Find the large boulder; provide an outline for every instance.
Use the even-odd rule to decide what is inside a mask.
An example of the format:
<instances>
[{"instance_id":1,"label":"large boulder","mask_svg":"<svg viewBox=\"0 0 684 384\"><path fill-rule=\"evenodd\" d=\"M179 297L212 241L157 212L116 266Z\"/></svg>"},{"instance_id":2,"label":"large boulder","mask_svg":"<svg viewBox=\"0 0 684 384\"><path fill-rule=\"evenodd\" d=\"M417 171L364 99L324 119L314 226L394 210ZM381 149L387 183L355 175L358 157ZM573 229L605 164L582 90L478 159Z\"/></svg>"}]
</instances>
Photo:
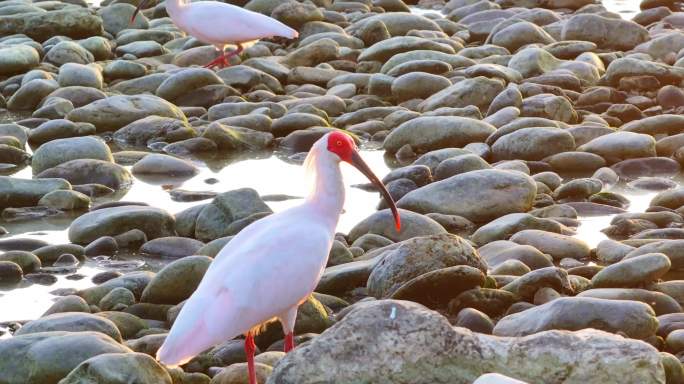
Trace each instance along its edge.
<instances>
[{"instance_id":1,"label":"large boulder","mask_svg":"<svg viewBox=\"0 0 684 384\"><path fill-rule=\"evenodd\" d=\"M348 239L352 243L365 234L373 234L380 235L394 241L400 241L407 240L414 237L445 233L445 229L436 221L426 216L410 211L398 209L402 225L401 231L397 231L393 216L389 209L385 209L372 214L355 225L349 232Z\"/></svg>"},{"instance_id":2,"label":"large boulder","mask_svg":"<svg viewBox=\"0 0 684 384\"><path fill-rule=\"evenodd\" d=\"M665 254L659 253L648 253L628 258L624 258L620 261L604 268L591 278L593 288L612 288L635 287L641 286L656 281L671 269L671 264L670 260Z\"/></svg>"},{"instance_id":3,"label":"large boulder","mask_svg":"<svg viewBox=\"0 0 684 384\"><path fill-rule=\"evenodd\" d=\"M670 259L671 269L675 270L684 268L684 240L679 239L677 240L669 240L649 242L635 249L633 248L625 249L625 258L632 258L651 253L661 253L665 255Z\"/></svg>"},{"instance_id":4,"label":"large boulder","mask_svg":"<svg viewBox=\"0 0 684 384\"><path fill-rule=\"evenodd\" d=\"M35 206L43 196L53 191L60 190L71 190L71 184L67 181L63 179L22 179L6 176L0 176L0 208Z\"/></svg>"},{"instance_id":5,"label":"large boulder","mask_svg":"<svg viewBox=\"0 0 684 384\"><path fill-rule=\"evenodd\" d=\"M106 353L127 353L131 350L100 332L73 332L53 331L20 335L0 341L0 378L3 384L56 384L77 366L89 358Z\"/></svg>"},{"instance_id":6,"label":"large boulder","mask_svg":"<svg viewBox=\"0 0 684 384\"><path fill-rule=\"evenodd\" d=\"M35 110L44 98L51 94L59 88L59 84L54 80L39 79L35 79L25 83L11 96L7 102L7 108L11 110L20 110L31 111Z\"/></svg>"},{"instance_id":7,"label":"large boulder","mask_svg":"<svg viewBox=\"0 0 684 384\"><path fill-rule=\"evenodd\" d=\"M154 276L154 273L147 271L134 271L109 280L99 285L78 291L77 294L85 300L89 304L97 305L107 294L117 288L124 288L132 292L136 298L140 298L144 289L150 282Z\"/></svg>"},{"instance_id":8,"label":"large boulder","mask_svg":"<svg viewBox=\"0 0 684 384\"><path fill-rule=\"evenodd\" d=\"M563 152L572 151L575 147L575 142L573 136L565 130L551 127L536 127L534 128L525 128L515 131L500 138L494 143L491 149L494 161L505 160L541 160L548 156Z\"/></svg>"},{"instance_id":9,"label":"large boulder","mask_svg":"<svg viewBox=\"0 0 684 384\"><path fill-rule=\"evenodd\" d=\"M549 232L543 230L531 229L525 229L513 235L510 240L518 244L532 246L544 253L551 255L556 260L561 260L565 258L582 259L587 259L590 255L591 249L583 240L562 234Z\"/></svg>"},{"instance_id":10,"label":"large boulder","mask_svg":"<svg viewBox=\"0 0 684 384\"><path fill-rule=\"evenodd\" d=\"M649 39L649 34L646 29L635 22L618 18L609 18L594 14L584 13L573 16L564 23L561 33L562 40L578 40L594 42L600 48L620 50L630 50Z\"/></svg>"},{"instance_id":11,"label":"large boulder","mask_svg":"<svg viewBox=\"0 0 684 384\"><path fill-rule=\"evenodd\" d=\"M419 105L422 111L431 111L443 107L465 107L469 105L475 105L482 111L486 111L489 105L499 93L503 91L505 87L504 83L497 79L492 79L482 76L463 80L440 91L434 94L428 98Z\"/></svg>"},{"instance_id":12,"label":"large boulder","mask_svg":"<svg viewBox=\"0 0 684 384\"><path fill-rule=\"evenodd\" d=\"M600 156L612 163L631 158L650 157L656 156L656 140L650 135L624 131L626 132L619 132L611 133L597 137L590 141L578 147L578 151L590 152Z\"/></svg>"},{"instance_id":13,"label":"large boulder","mask_svg":"<svg viewBox=\"0 0 684 384\"><path fill-rule=\"evenodd\" d=\"M677 83L684 78L684 68L676 66L671 66L663 63L631 57L626 57L611 61L602 80L607 84L615 86L619 85L620 80L625 77L642 76L652 76L662 83Z\"/></svg>"},{"instance_id":14,"label":"large boulder","mask_svg":"<svg viewBox=\"0 0 684 384\"><path fill-rule=\"evenodd\" d=\"M506 240L517 232L527 229L535 229L559 233L561 230L561 225L557 222L553 220L544 218L539 218L527 213L512 213L496 219L484 225L476 230L470 238L477 245L481 246L494 241L501 240Z\"/></svg>"},{"instance_id":15,"label":"large boulder","mask_svg":"<svg viewBox=\"0 0 684 384\"><path fill-rule=\"evenodd\" d=\"M89 104L71 111L67 116L68 119L75 122L86 122L94 124L99 132L116 130L133 122L151 115L173 118L178 120L187 121L185 116L179 108L165 100L153 95L138 95L130 96L118 95L109 97L105 99L97 100Z\"/></svg>"},{"instance_id":16,"label":"large boulder","mask_svg":"<svg viewBox=\"0 0 684 384\"><path fill-rule=\"evenodd\" d=\"M400 53L415 50L432 50L451 54L455 53L451 46L415 36L399 36L383 40L373 45L362 51L358 58L359 61L378 61L385 62L393 56Z\"/></svg>"},{"instance_id":17,"label":"large boulder","mask_svg":"<svg viewBox=\"0 0 684 384\"><path fill-rule=\"evenodd\" d=\"M561 330L576 331L581 329L592 328L614 333L621 332L630 337L638 339L645 339L654 335L657 329L658 322L653 311L648 305L639 302L623 300L612 300L584 297L562 297L541 305L502 318L495 327L493 333L498 336L525 336L549 330Z\"/></svg>"},{"instance_id":18,"label":"large boulder","mask_svg":"<svg viewBox=\"0 0 684 384\"><path fill-rule=\"evenodd\" d=\"M115 236L133 229L138 229L145 233L149 239L175 235L175 218L164 210L158 208L145 206L121 206L95 210L80 217L73 221L68 232L70 241L74 243L87 244L103 236Z\"/></svg>"},{"instance_id":19,"label":"large boulder","mask_svg":"<svg viewBox=\"0 0 684 384\"><path fill-rule=\"evenodd\" d=\"M452 116L430 116L415 118L403 123L397 128L392 130L386 138L383 145L386 150L391 153L397 152L401 147L407 144L415 151L421 153L443 148L455 147L459 148L474 142L482 142L497 130L494 126L482 121L464 117Z\"/></svg>"},{"instance_id":20,"label":"large boulder","mask_svg":"<svg viewBox=\"0 0 684 384\"><path fill-rule=\"evenodd\" d=\"M79 332L87 331L98 332L106 335L117 341L121 341L121 335L115 324L108 320L92 314L79 312L65 312L61 313L56 313L45 316L27 323L16 332L15 335L23 335L44 332L56 331Z\"/></svg>"},{"instance_id":21,"label":"large boulder","mask_svg":"<svg viewBox=\"0 0 684 384\"><path fill-rule=\"evenodd\" d=\"M50 178L64 179L74 185L93 184L97 184L104 185L115 190L121 189L129 186L132 182L132 177L130 172L121 165L108 161L92 159L74 159L45 170L34 176L41 179Z\"/></svg>"},{"instance_id":22,"label":"large boulder","mask_svg":"<svg viewBox=\"0 0 684 384\"><path fill-rule=\"evenodd\" d=\"M71 63L86 64L94 62L94 57L90 52L80 45L72 41L61 41L51 48L45 56L45 60L57 66L61 66L67 63Z\"/></svg>"},{"instance_id":23,"label":"large boulder","mask_svg":"<svg viewBox=\"0 0 684 384\"><path fill-rule=\"evenodd\" d=\"M389 12L374 15L370 17L364 18L353 24L347 29L349 34L356 35L360 29L364 28L367 24L379 21L386 25L388 31L391 36L405 36L410 30L419 30L442 31L438 24L426 17L421 15L404 12Z\"/></svg>"},{"instance_id":24,"label":"large boulder","mask_svg":"<svg viewBox=\"0 0 684 384\"><path fill-rule=\"evenodd\" d=\"M75 159L92 159L113 162L113 156L107 144L101 139L95 136L85 136L72 138L58 139L50 141L42 145L34 152L31 165L34 174L38 174L45 170Z\"/></svg>"},{"instance_id":25,"label":"large boulder","mask_svg":"<svg viewBox=\"0 0 684 384\"><path fill-rule=\"evenodd\" d=\"M665 383L665 373L659 352L648 344L595 330L584 330L577 332L548 331L523 338L502 338L471 332L463 328L454 327L441 315L415 303L404 301L382 300L359 304L340 321L317 338L287 354L276 367L266 384L310 384L323 382L354 383L470 384L484 373L496 372L528 382L550 384L596 382L615 384L624 383L626 378L633 383Z\"/></svg>"},{"instance_id":26,"label":"large boulder","mask_svg":"<svg viewBox=\"0 0 684 384\"><path fill-rule=\"evenodd\" d=\"M0 75L5 76L23 73L38 65L40 61L40 56L36 49L28 45L17 45L13 46L0 48ZM2 26L0 26L1 31Z\"/></svg>"},{"instance_id":27,"label":"large boulder","mask_svg":"<svg viewBox=\"0 0 684 384\"><path fill-rule=\"evenodd\" d=\"M142 293L141 301L159 304L177 304L186 299L194 292L212 261L211 257L203 256L188 256L170 263L157 273Z\"/></svg>"},{"instance_id":28,"label":"large boulder","mask_svg":"<svg viewBox=\"0 0 684 384\"><path fill-rule=\"evenodd\" d=\"M77 39L95 36L101 36L104 32L101 18L93 14L90 10L77 7L70 7L69 9L46 12L37 12L25 13L0 17L0 36L4 36L16 34L23 34L36 40L42 42L56 36L64 36Z\"/></svg>"},{"instance_id":29,"label":"large boulder","mask_svg":"<svg viewBox=\"0 0 684 384\"><path fill-rule=\"evenodd\" d=\"M384 247L373 252L380 260L374 268L368 279L367 285L369 294L379 298L385 298L390 296L405 283L414 278L429 272L444 268L460 265L465 265L477 268L486 273L487 266L481 259L476 250L460 237L450 234L439 234L430 236L418 237Z\"/></svg>"},{"instance_id":30,"label":"large boulder","mask_svg":"<svg viewBox=\"0 0 684 384\"><path fill-rule=\"evenodd\" d=\"M94 384L98 383L105 384L127 384L131 383L142 384L172 384L172 380L168 372L152 357L142 353L107 353L95 356L83 362L71 371L66 378L60 381L60 384Z\"/></svg>"},{"instance_id":31,"label":"large boulder","mask_svg":"<svg viewBox=\"0 0 684 384\"><path fill-rule=\"evenodd\" d=\"M525 45L539 43L544 45L556 42L555 39L540 27L530 22L524 21L520 21L498 30L494 30L489 40L494 45L503 47L507 49L511 52L515 52L519 48Z\"/></svg>"},{"instance_id":32,"label":"large boulder","mask_svg":"<svg viewBox=\"0 0 684 384\"><path fill-rule=\"evenodd\" d=\"M126 29L147 29L149 24L147 19L144 15L140 14L133 19L131 19L136 10L133 5L126 3L113 3L99 9L98 14L102 19L105 31L115 36L120 32Z\"/></svg>"},{"instance_id":33,"label":"large boulder","mask_svg":"<svg viewBox=\"0 0 684 384\"><path fill-rule=\"evenodd\" d=\"M397 202L398 207L422 213L439 213L462 216L474 222L482 222L491 220L509 213L525 212L531 209L536 193L536 184L530 177L520 172L488 169L468 172L435 182L408 193Z\"/></svg>"},{"instance_id":34,"label":"large boulder","mask_svg":"<svg viewBox=\"0 0 684 384\"><path fill-rule=\"evenodd\" d=\"M214 71L204 68L188 68L174 73L160 84L156 91L156 95L168 101L172 101L196 89L211 85L222 85L223 81Z\"/></svg>"},{"instance_id":35,"label":"large boulder","mask_svg":"<svg viewBox=\"0 0 684 384\"><path fill-rule=\"evenodd\" d=\"M148 116L131 123L117 130L113 136L115 140L125 144L137 146L146 146L150 143L160 141L170 143L191 138L196 136L196 131L184 120L180 120L172 118L155 116Z\"/></svg>"},{"instance_id":36,"label":"large boulder","mask_svg":"<svg viewBox=\"0 0 684 384\"><path fill-rule=\"evenodd\" d=\"M272 213L271 209L260 197L256 191L250 188L243 188L241 189L225 192L216 196L212 202L204 207L197 217L195 227L195 237L200 240L205 241L211 240L237 233L238 229L244 227L239 225L239 222L247 223L264 215ZM228 233L226 232L236 231L235 233Z\"/></svg>"}]
</instances>

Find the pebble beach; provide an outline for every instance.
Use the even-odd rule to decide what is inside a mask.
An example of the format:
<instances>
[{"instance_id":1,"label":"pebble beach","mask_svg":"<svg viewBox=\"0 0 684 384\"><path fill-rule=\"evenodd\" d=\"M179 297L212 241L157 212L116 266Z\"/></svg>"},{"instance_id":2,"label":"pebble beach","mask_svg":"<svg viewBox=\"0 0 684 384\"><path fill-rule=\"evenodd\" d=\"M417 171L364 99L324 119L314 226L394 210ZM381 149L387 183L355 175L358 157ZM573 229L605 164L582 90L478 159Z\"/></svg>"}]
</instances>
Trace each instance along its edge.
<instances>
[{"instance_id":1,"label":"pebble beach","mask_svg":"<svg viewBox=\"0 0 684 384\"><path fill-rule=\"evenodd\" d=\"M326 268L312 296L300 306L295 327L296 349L285 355L281 326L271 322L257 337L256 371L259 384L367 383L372 384L657 384L684 383L684 12L681 3L668 0L619 1L567 0L225 0L231 4L270 16L299 32L297 39L275 37L250 44L224 68L203 68L217 56L216 48L188 35L171 21L163 1L153 1L132 20L137 1L0 0L0 384L248 384L245 341L240 337L212 347L179 367L164 366L154 358L182 308L221 249L251 223L300 203L309 191L301 165L314 142L335 129L351 133L363 157L397 203L403 225L398 232L386 203L360 172L343 164L346 199Z\"/></svg>"}]
</instances>

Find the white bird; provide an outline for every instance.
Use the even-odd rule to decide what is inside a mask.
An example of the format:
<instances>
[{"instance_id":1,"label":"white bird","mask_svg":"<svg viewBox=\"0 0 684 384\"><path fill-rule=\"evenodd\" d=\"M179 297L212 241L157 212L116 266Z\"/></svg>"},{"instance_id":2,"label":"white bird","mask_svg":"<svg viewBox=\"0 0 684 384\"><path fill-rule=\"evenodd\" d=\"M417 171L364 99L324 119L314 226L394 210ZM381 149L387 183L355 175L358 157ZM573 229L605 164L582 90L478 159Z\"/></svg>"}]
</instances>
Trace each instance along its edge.
<instances>
[{"instance_id":1,"label":"white bird","mask_svg":"<svg viewBox=\"0 0 684 384\"><path fill-rule=\"evenodd\" d=\"M166 9L174 24L188 34L203 42L214 45L219 52L219 57L204 66L208 68L215 66L229 66L229 59L241 53L243 49L261 39L278 36L293 39L298 37L297 31L270 17L230 4L214 1L189 2L188 0L166 0ZM133 21L140 9L144 9L150 0L141 0L130 21ZM229 52L225 51L227 45L236 45L237 49Z\"/></svg>"},{"instance_id":2,"label":"white bird","mask_svg":"<svg viewBox=\"0 0 684 384\"><path fill-rule=\"evenodd\" d=\"M215 345L244 334L250 384L257 384L253 360L255 348L253 337L262 325L276 319L280 321L285 335L285 353L294 348L294 329L298 306L310 296L322 275L334 239L335 231L345 201L345 191L339 164L343 161L355 166L379 189L393 212L396 228L400 230L400 218L393 200L383 185L362 159L351 137L339 130L325 135L314 144L305 161L305 167L313 182L311 193L302 204L266 217L244 228L219 252L196 290L183 306L165 341L157 353L157 359L167 365L182 365L201 352Z\"/></svg>"}]
</instances>

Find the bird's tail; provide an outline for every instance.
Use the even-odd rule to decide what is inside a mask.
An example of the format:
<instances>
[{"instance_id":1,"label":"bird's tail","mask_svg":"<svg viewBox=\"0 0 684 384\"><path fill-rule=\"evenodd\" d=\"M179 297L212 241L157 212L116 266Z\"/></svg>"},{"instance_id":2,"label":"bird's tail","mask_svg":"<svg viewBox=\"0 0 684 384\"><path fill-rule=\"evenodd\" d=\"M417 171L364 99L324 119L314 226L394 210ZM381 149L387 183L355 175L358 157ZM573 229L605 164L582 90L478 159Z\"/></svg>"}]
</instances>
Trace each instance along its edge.
<instances>
[{"instance_id":1,"label":"bird's tail","mask_svg":"<svg viewBox=\"0 0 684 384\"><path fill-rule=\"evenodd\" d=\"M290 39L294 39L299 37L298 31L290 27L279 21L270 18L271 23L270 27L271 27L275 36L284 37Z\"/></svg>"},{"instance_id":2,"label":"bird's tail","mask_svg":"<svg viewBox=\"0 0 684 384\"><path fill-rule=\"evenodd\" d=\"M211 332L202 316L207 303L200 296L186 301L163 344L156 354L157 360L168 366L177 366L185 364L198 354L209 348L215 344Z\"/></svg>"},{"instance_id":3,"label":"bird's tail","mask_svg":"<svg viewBox=\"0 0 684 384\"><path fill-rule=\"evenodd\" d=\"M288 27L289 30L288 30L286 35L283 37L286 37L290 39L294 39L299 37L299 34L297 30Z\"/></svg>"}]
</instances>

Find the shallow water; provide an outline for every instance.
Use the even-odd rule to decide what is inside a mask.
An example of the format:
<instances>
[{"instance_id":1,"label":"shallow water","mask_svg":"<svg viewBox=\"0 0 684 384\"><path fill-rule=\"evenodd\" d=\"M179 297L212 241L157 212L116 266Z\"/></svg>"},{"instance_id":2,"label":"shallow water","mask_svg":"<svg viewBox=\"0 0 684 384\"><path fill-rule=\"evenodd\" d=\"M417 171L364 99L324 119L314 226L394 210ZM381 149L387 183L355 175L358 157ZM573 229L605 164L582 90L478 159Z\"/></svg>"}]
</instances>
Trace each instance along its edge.
<instances>
[{"instance_id":1,"label":"shallow water","mask_svg":"<svg viewBox=\"0 0 684 384\"><path fill-rule=\"evenodd\" d=\"M188 180L172 183L174 188L196 191L207 191L222 192L245 187L255 188L261 195L281 194L304 197L307 193L301 166L269 153L261 158L238 161L228 164L219 162L197 163L201 170L198 175ZM0 321L24 320L39 317L52 303L56 296L50 292L66 289L81 289L93 285L89 278L97 273L106 270L158 270L166 261L129 255L119 257L115 260L90 260L76 272L84 277L79 280L68 280L65 275L59 275L57 283L47 286L35 284L8 290L0 290ZM343 165L347 197L345 208L337 230L346 233L358 222L374 212L380 196L350 186L366 182L365 177L349 166ZM11 233L0 238L7 239L15 237L41 239L53 244L68 242L67 229L73 217L55 217L46 219L6 223L1 222ZM145 202L175 213L194 205L207 203L211 200L192 202L175 202L160 184L136 178L130 189L117 195L117 200ZM583 217L576 236L584 240L592 247L606 237L599 230L606 227L613 216ZM638 1L611 0L603 2L607 9L619 13L625 18L631 18L638 10ZM632 203L628 211L643 213L654 193L638 193L621 189L614 189L629 198ZM381 179L389 170L381 151L363 150L363 157ZM276 202L269 200L268 204L275 212L299 203L296 199ZM31 178L31 169L27 168L12 176L22 178ZM0 115L0 122L17 120L26 116ZM210 178L218 179L218 183L212 184L204 182ZM436 12L424 10L413 10L417 13ZM97 199L94 204L112 199Z\"/></svg>"},{"instance_id":2,"label":"shallow water","mask_svg":"<svg viewBox=\"0 0 684 384\"><path fill-rule=\"evenodd\" d=\"M223 192L246 187L255 188L262 196L277 194L302 197L307 195L307 186L305 182L303 168L297 164L287 162L273 155L265 158L240 161L220 169L213 170L202 163L195 163L200 167L200 173L189 180L175 183L174 187L187 190ZM86 277L79 281L67 280L65 276L59 276L58 282L49 286L36 285L7 291L0 289L0 321L28 319L40 316L51 304L54 296L48 292L63 288L83 288L92 285L89 278L101 271L110 269L121 270L120 266L110 267L104 263L90 261L76 272ZM352 167L344 164L342 170L346 187L346 200L345 207L338 226L338 231L346 233L357 223L374 212L380 196L351 186L366 183L366 178ZM32 238L44 240L52 244L68 243L67 228L72 218L57 218L12 222L0 222L11 234L0 239L21 238ZM128 191L118 200L143 202L176 213L194 205L207 203L212 200L189 202L179 202L172 200L168 192L159 185L136 179ZM363 157L380 179L390 171L383 159L383 151L363 150ZM267 204L276 212L297 204L301 199L292 199L278 202L268 201ZM144 259L145 264L139 265L137 269L157 270L165 263L152 259ZM31 168L27 168L12 176L19 178L31 178ZM217 183L208 185L205 181L210 178L217 179ZM110 201L112 199L99 199L94 202Z\"/></svg>"}]
</instances>

